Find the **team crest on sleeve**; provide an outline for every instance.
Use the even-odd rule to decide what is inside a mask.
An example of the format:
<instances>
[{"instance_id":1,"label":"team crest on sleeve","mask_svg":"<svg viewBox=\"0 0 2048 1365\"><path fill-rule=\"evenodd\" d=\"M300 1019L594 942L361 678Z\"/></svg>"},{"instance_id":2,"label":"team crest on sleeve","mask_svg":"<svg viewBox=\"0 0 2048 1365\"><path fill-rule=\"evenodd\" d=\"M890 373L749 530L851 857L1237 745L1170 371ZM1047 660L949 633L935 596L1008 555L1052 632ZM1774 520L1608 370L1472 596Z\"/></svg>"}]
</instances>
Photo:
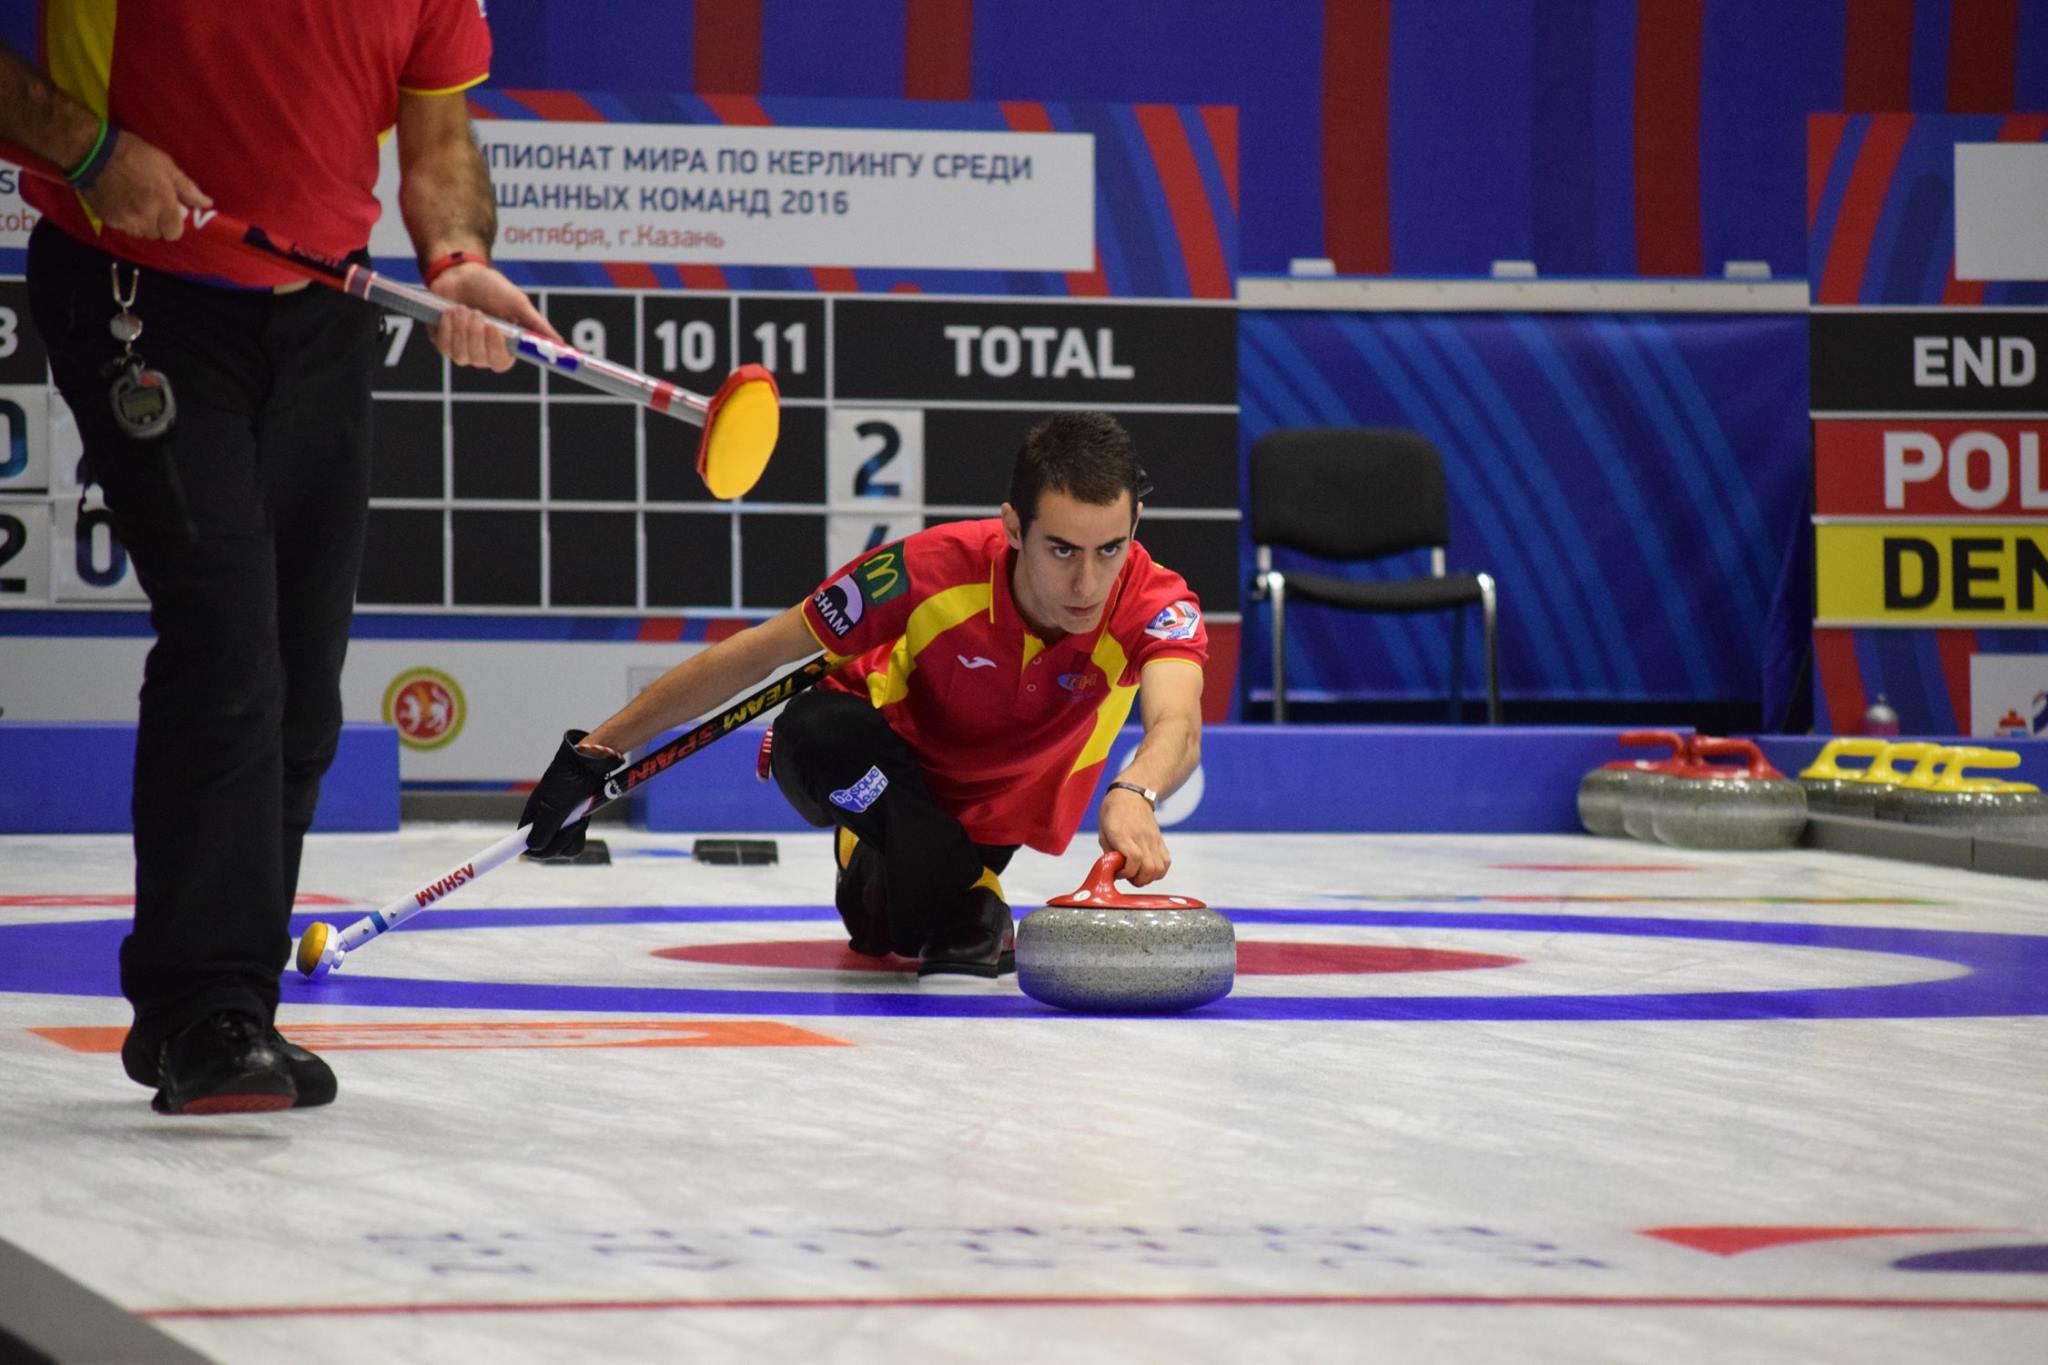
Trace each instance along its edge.
<instances>
[{"instance_id":1,"label":"team crest on sleeve","mask_svg":"<svg viewBox=\"0 0 2048 1365\"><path fill-rule=\"evenodd\" d=\"M851 574L845 574L819 589L814 595L812 602L826 626L836 638L843 639L854 629L864 614L865 604L860 588Z\"/></svg>"},{"instance_id":2,"label":"team crest on sleeve","mask_svg":"<svg viewBox=\"0 0 2048 1365\"><path fill-rule=\"evenodd\" d=\"M1199 610L1193 602L1183 599L1176 601L1160 611L1145 628L1145 634L1167 641L1190 641L1196 636L1201 620Z\"/></svg>"}]
</instances>

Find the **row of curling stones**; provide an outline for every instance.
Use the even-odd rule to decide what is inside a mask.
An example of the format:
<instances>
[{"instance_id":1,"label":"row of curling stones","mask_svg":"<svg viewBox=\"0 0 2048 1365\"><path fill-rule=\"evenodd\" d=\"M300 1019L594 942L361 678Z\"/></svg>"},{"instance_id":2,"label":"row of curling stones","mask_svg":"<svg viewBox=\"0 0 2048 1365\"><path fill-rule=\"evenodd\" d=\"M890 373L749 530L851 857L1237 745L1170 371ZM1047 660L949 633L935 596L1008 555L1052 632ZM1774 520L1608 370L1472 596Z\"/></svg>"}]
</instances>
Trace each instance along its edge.
<instances>
[{"instance_id":1,"label":"row of curling stones","mask_svg":"<svg viewBox=\"0 0 2048 1365\"><path fill-rule=\"evenodd\" d=\"M1098 1012L1169 1012L1190 1010L1223 998L1234 986L1237 947L1231 922L1196 899L1181 896L1122 892L1114 887L1124 856L1112 850L1098 859L1083 886L1020 918L1016 933L1015 956L1019 989L1036 1000L1063 1009Z\"/></svg>"},{"instance_id":2,"label":"row of curling stones","mask_svg":"<svg viewBox=\"0 0 2048 1365\"><path fill-rule=\"evenodd\" d=\"M1963 830L1995 837L2018 839L2048 839L2048 796L2032 784L1970 774L1970 767L2008 771L2022 762L2017 752L1974 746L1945 746L1923 741L1895 742L1844 739L1829 742L1814 763L1799 776L1816 811ZM1843 769L1841 758L1868 755L1870 762L1861 769Z\"/></svg>"},{"instance_id":3,"label":"row of curling stones","mask_svg":"<svg viewBox=\"0 0 2048 1365\"><path fill-rule=\"evenodd\" d=\"M1636 746L1667 745L1671 756L1656 760L1617 761L1587 774L1580 784L1580 821L1590 832L1608 837L1625 836L1687 849L1760 850L1790 847L1798 841L1808 819L1805 790L1770 765L1753 741L1700 736L1682 737L1671 731L1635 731L1622 734L1621 742ZM1731 766L1715 762L1722 759L1736 760Z\"/></svg>"},{"instance_id":4,"label":"row of curling stones","mask_svg":"<svg viewBox=\"0 0 2048 1365\"><path fill-rule=\"evenodd\" d=\"M1577 792L1577 810L1586 831L1602 837L1623 837L1629 833L1625 823L1629 794L1646 776L1665 774L1689 753L1692 740L1671 730L1624 731L1618 738L1623 745L1634 747L1668 746L1669 752L1663 759L1614 760L1588 772L1582 779Z\"/></svg>"}]
</instances>

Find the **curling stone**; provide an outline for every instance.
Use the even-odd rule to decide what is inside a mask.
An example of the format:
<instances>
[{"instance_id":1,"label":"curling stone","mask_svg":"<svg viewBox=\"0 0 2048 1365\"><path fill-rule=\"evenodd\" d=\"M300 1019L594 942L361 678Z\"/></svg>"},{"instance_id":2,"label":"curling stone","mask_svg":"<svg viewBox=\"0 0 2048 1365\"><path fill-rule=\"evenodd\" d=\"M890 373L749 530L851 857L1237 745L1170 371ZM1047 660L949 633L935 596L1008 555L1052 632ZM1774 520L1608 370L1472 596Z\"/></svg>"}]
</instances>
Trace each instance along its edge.
<instances>
[{"instance_id":1,"label":"curling stone","mask_svg":"<svg viewBox=\"0 0 2048 1365\"><path fill-rule=\"evenodd\" d=\"M1995 769L2019 767L2020 757L2015 751L1965 746L1950 751L1953 755L1931 787L1904 814L1911 823L1963 830L1993 838L2025 840L2048 840L2048 796L2032 784L1968 775L1969 765Z\"/></svg>"},{"instance_id":2,"label":"curling stone","mask_svg":"<svg viewBox=\"0 0 2048 1365\"><path fill-rule=\"evenodd\" d=\"M1872 737L1839 737L1828 741L1812 764L1798 774L1798 779L1807 796L1809 815L1840 813L1858 800L1859 778L1866 768L1844 768L1839 761L1842 757L1857 756L1872 761L1886 746L1886 740Z\"/></svg>"},{"instance_id":3,"label":"curling stone","mask_svg":"<svg viewBox=\"0 0 2048 1365\"><path fill-rule=\"evenodd\" d=\"M1234 985L1236 946L1231 922L1196 899L1178 896L1119 892L1113 884L1124 863L1121 853L1107 852L1096 862L1084 886L1022 917L1016 928L1017 984L1026 995L1062 1009L1108 1012L1169 1012L1193 1009L1223 998Z\"/></svg>"},{"instance_id":4,"label":"curling stone","mask_svg":"<svg viewBox=\"0 0 2048 1365\"><path fill-rule=\"evenodd\" d=\"M1753 850L1787 848L1796 843L1808 820L1804 788L1786 778L1766 760L1753 741L1746 739L1701 739L1693 747L1698 760L1696 770L1680 773L1658 791L1652 810L1652 828L1658 840L1675 847L1694 849ZM1709 760L1726 757L1742 760L1737 767L1715 767Z\"/></svg>"},{"instance_id":5,"label":"curling stone","mask_svg":"<svg viewBox=\"0 0 2048 1365\"><path fill-rule=\"evenodd\" d=\"M1631 793L1644 777L1658 770L1658 760L1623 760L1609 762L1586 773L1580 782L1577 795L1577 809L1583 827L1590 833L1604 837L1626 837L1624 813L1631 799ZM1618 737L1620 744L1631 746L1668 745L1671 751L1666 760L1680 758L1689 742L1674 731L1624 731Z\"/></svg>"},{"instance_id":6,"label":"curling stone","mask_svg":"<svg viewBox=\"0 0 2048 1365\"><path fill-rule=\"evenodd\" d=\"M1627 836L1645 842L1657 842L1652 821L1654 808L1661 793L1679 779L1680 774L1696 771L1698 764L1694 750L1704 737L1695 733L1685 737L1678 752L1669 758L1652 762L1640 777L1631 782L1622 803L1623 830Z\"/></svg>"},{"instance_id":7,"label":"curling stone","mask_svg":"<svg viewBox=\"0 0 2048 1365\"><path fill-rule=\"evenodd\" d=\"M1886 742L1865 768L1850 774L1854 781L1837 790L1831 799L1829 814L1869 819L1876 817L1876 805L1882 795L1897 784L1904 774L1894 765L1916 761L1938 746L1919 742Z\"/></svg>"},{"instance_id":8,"label":"curling stone","mask_svg":"<svg viewBox=\"0 0 2048 1365\"><path fill-rule=\"evenodd\" d=\"M1695 751L1699 744L1710 741L1711 737L1696 733L1688 737L1681 751L1670 759L1657 761L1643 777L1631 785L1628 799L1623 808L1624 828L1629 837L1648 843L1659 842L1654 827L1654 812L1665 791L1686 776L1699 776L1706 770Z\"/></svg>"},{"instance_id":9,"label":"curling stone","mask_svg":"<svg viewBox=\"0 0 2048 1365\"><path fill-rule=\"evenodd\" d=\"M1654 806L1663 789L1677 780L1671 767L1681 760L1666 760L1659 763L1630 785L1627 800L1622 804L1624 833L1629 837L1646 842L1656 842L1652 819Z\"/></svg>"},{"instance_id":10,"label":"curling stone","mask_svg":"<svg viewBox=\"0 0 2048 1365\"><path fill-rule=\"evenodd\" d=\"M1931 790L1944 765L1959 756L1960 751L1952 747L1929 744L1921 746L1925 751L1917 756L1909 769L1897 775L1895 783L1876 794L1873 803L1874 819L1905 822L1911 819L1911 813L1930 799Z\"/></svg>"}]
</instances>

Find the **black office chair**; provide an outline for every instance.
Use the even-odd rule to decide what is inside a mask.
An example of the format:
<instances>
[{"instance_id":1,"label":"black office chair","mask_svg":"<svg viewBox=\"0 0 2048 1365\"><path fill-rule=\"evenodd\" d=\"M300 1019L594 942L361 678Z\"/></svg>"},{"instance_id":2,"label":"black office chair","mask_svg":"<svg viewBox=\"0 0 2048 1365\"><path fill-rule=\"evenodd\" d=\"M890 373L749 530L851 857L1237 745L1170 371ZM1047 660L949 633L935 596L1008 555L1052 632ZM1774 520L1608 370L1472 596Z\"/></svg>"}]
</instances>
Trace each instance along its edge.
<instances>
[{"instance_id":1,"label":"black office chair","mask_svg":"<svg viewBox=\"0 0 2048 1365\"><path fill-rule=\"evenodd\" d=\"M1451 718L1457 721L1462 703L1464 608L1481 606L1489 725L1500 723L1495 582L1488 573L1445 573L1448 512L1446 481L1438 450L1420 434L1401 429L1301 428L1272 431L1255 442L1250 453L1250 529L1257 556L1252 599L1271 601L1274 721L1286 720L1285 613L1290 599L1355 611L1400 613L1456 611L1451 650ZM1394 581L1359 581L1330 574L1274 569L1275 546L1334 562L1372 560L1425 548L1431 551L1431 576Z\"/></svg>"}]
</instances>

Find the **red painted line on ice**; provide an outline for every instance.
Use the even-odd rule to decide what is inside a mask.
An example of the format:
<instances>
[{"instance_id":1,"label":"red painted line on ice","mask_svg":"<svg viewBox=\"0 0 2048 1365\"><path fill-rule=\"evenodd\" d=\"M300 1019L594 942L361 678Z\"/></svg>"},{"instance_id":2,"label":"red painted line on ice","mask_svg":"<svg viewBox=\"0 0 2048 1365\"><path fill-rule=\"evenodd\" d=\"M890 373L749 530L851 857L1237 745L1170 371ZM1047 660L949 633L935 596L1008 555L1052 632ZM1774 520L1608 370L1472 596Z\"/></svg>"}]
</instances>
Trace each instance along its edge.
<instances>
[{"instance_id":1,"label":"red painted line on ice","mask_svg":"<svg viewBox=\"0 0 2048 1365\"><path fill-rule=\"evenodd\" d=\"M19 893L0 895L0 908L104 908L133 906L135 898L132 893ZM295 900L295 906L338 906L352 903L341 898L317 893L300 893Z\"/></svg>"},{"instance_id":2,"label":"red painted line on ice","mask_svg":"<svg viewBox=\"0 0 2048 1365\"><path fill-rule=\"evenodd\" d=\"M1988 1229L1948 1226L1891 1226L1869 1227L1816 1226L1738 1226L1677 1226L1641 1229L1646 1235L1720 1256L1733 1256L1752 1251L1820 1241L1911 1235L2005 1232L2010 1229Z\"/></svg>"},{"instance_id":3,"label":"red painted line on ice","mask_svg":"<svg viewBox=\"0 0 2048 1365\"><path fill-rule=\"evenodd\" d=\"M1046 1296L956 1296L501 1301L436 1303L263 1305L142 1309L136 1315L154 1321L532 1313L878 1309L1130 1308L1167 1307L1473 1307L1826 1309L1993 1311L2048 1311L2048 1299L1906 1299L1827 1297L1594 1296L1538 1295L1050 1295Z\"/></svg>"},{"instance_id":4,"label":"red painted line on ice","mask_svg":"<svg viewBox=\"0 0 2048 1365\"><path fill-rule=\"evenodd\" d=\"M292 1024L292 1040L323 1050L393 1050L845 1046L847 1041L775 1021L594 1020L530 1021L422 1021ZM37 1026L27 1030L76 1052L106 1054L119 1052L126 1026Z\"/></svg>"},{"instance_id":5,"label":"red painted line on ice","mask_svg":"<svg viewBox=\"0 0 2048 1365\"><path fill-rule=\"evenodd\" d=\"M1597 864L1508 863L1487 865L1490 870L1505 870L1559 872L1675 873L1696 872L1699 868L1686 865L1632 864Z\"/></svg>"}]
</instances>

